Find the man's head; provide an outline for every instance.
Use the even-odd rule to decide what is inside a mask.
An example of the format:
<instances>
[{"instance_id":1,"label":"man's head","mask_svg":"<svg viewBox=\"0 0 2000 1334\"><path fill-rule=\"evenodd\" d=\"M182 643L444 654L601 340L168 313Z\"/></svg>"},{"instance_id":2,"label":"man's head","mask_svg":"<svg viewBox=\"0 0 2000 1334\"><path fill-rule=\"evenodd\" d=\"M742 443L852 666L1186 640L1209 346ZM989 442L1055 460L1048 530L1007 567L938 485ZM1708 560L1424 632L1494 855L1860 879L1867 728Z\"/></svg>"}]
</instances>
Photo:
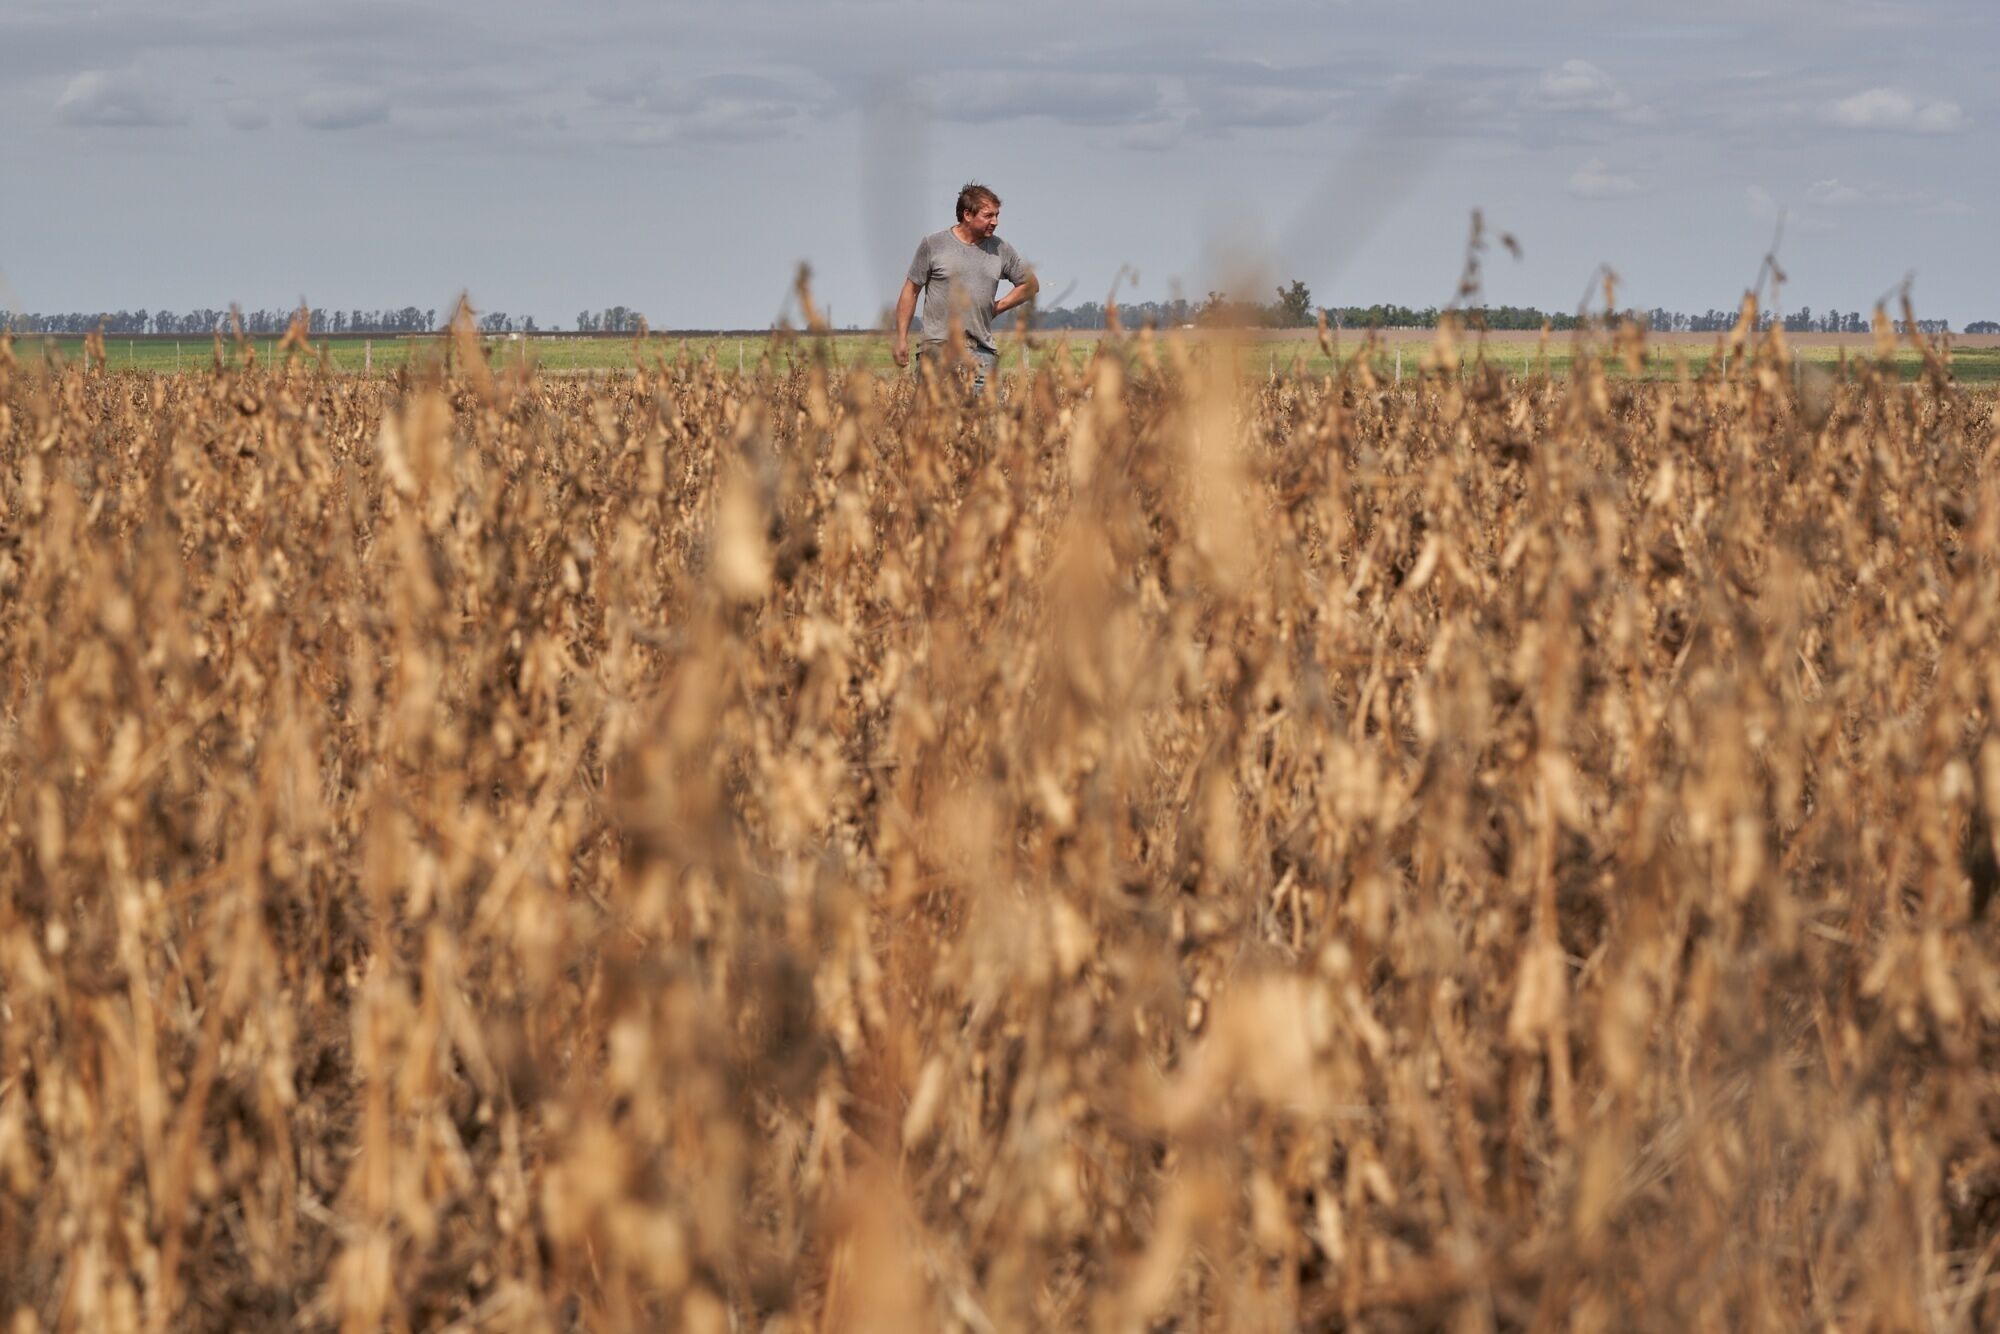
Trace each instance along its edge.
<instances>
[{"instance_id":1,"label":"man's head","mask_svg":"<svg viewBox=\"0 0 2000 1334\"><path fill-rule=\"evenodd\" d=\"M975 182L968 182L959 192L956 203L956 213L959 224L975 243L993 234L997 229L1002 201L990 188Z\"/></svg>"}]
</instances>

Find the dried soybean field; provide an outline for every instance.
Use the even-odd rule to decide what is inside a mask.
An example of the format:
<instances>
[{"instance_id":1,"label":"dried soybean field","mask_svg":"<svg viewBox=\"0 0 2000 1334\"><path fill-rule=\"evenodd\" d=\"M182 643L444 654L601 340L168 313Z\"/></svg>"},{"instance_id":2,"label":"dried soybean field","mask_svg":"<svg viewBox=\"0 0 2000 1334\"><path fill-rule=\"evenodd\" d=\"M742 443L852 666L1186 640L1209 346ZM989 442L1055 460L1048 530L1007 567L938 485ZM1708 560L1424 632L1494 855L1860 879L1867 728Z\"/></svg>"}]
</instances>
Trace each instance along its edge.
<instances>
[{"instance_id":1,"label":"dried soybean field","mask_svg":"<svg viewBox=\"0 0 2000 1334\"><path fill-rule=\"evenodd\" d=\"M1616 380L1583 348L1563 379L1456 369L1237 377L1235 359L1148 337L1007 380L997 399L799 360L744 376L686 356L594 381L492 372L479 357L364 380L305 360L150 377L0 354L0 1309L9 1329L1247 1330L1976 1329L2000 1322L2000 861L2000 449L1991 390L1961 388L1934 356L1917 382L1801 373L1781 339L1751 339L1679 383Z\"/></svg>"}]
</instances>

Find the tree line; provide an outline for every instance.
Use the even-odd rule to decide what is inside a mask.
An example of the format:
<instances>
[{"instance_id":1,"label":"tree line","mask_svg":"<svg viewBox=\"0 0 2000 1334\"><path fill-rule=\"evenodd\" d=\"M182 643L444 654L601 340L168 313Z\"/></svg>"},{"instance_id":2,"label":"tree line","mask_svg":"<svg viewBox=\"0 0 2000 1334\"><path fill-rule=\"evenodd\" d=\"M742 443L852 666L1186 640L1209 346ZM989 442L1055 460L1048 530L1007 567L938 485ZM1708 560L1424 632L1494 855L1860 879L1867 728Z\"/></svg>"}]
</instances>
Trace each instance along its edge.
<instances>
[{"instance_id":1,"label":"tree line","mask_svg":"<svg viewBox=\"0 0 2000 1334\"><path fill-rule=\"evenodd\" d=\"M110 312L49 314L0 311L0 327L18 334L83 335L99 330L108 335L140 335L229 336L233 331L231 310L200 308L185 312L139 309ZM350 334L424 334L439 329L439 310L409 306L398 309L307 309L308 332L314 336ZM615 305L596 312L579 311L576 328L579 332L637 332L644 318L636 309ZM294 308L235 311L246 336L276 336L285 333L299 310ZM477 316L480 331L488 334L553 332L539 327L532 316L515 317L504 311L490 311Z\"/></svg>"},{"instance_id":2,"label":"tree line","mask_svg":"<svg viewBox=\"0 0 2000 1334\"><path fill-rule=\"evenodd\" d=\"M107 334L204 336L233 333L232 311L204 307L185 312L143 310L49 314L0 311L0 326L22 334L82 335L99 330ZM308 310L309 331L314 335L352 333L408 334L429 332L437 327L437 310L406 307L400 309ZM259 309L235 313L244 334L252 336L285 334L298 310L294 309Z\"/></svg>"},{"instance_id":3,"label":"tree line","mask_svg":"<svg viewBox=\"0 0 2000 1334\"><path fill-rule=\"evenodd\" d=\"M1212 291L1200 302L1183 299L1118 304L1120 323L1130 327L1300 328L1314 326L1321 314L1336 328L1360 331L1375 328L1435 328L1447 309L1432 305L1419 308L1393 304L1317 306L1306 284L1297 280L1275 290L1275 300L1260 302ZM1532 307L1480 305L1454 311L1464 323L1492 330L1534 330L1573 331L1581 323L1602 324L1604 316L1545 311ZM1781 327L1788 333L1864 334L1873 331L1872 316L1860 311L1816 311L1804 305L1790 314L1761 311L1756 324L1761 332ZM1614 319L1634 318L1654 332L1701 333L1733 330L1741 314L1737 307L1688 313L1659 307L1616 311ZM1106 306L1095 301L1033 312L1034 327L1045 329L1103 329L1108 319ZM1947 320L1918 320L1915 327L1925 335L1951 332ZM1967 326L1966 333L2000 332L2000 323L1979 321ZM1016 315L1012 311L995 322L997 327L1011 327ZM1895 321L1895 332L1904 332L1903 321Z\"/></svg>"},{"instance_id":4,"label":"tree line","mask_svg":"<svg viewBox=\"0 0 2000 1334\"><path fill-rule=\"evenodd\" d=\"M1119 303L1120 323L1128 327L1299 328L1314 326L1322 313L1336 329L1363 331L1374 328L1435 328L1445 311L1436 305L1417 308L1393 304L1316 306L1305 283L1295 279L1266 303L1210 291L1204 299ZM164 310L47 314L0 311L0 327L21 334L82 335L98 330L111 335L227 335L232 332L231 311L203 308L182 313ZM439 329L437 309L408 306L398 309L308 309L308 330L311 335L429 333ZM1460 308L1456 312L1465 323L1493 330L1575 330L1580 322L1577 314L1501 305ZM1789 314L1762 312L1757 327L1799 333L1861 334L1873 331L1872 317L1860 311L1816 311L1804 306ZM1691 333L1728 332L1740 317L1736 308L1687 313L1658 308L1616 312L1616 318L1636 318L1653 331ZM1106 328L1109 316L1106 305L1088 300L1077 305L1035 310L1034 327L1045 330ZM621 305L578 312L575 333L637 333L646 323L641 311ZM240 313L242 331L249 336L276 336L286 332L297 310L261 309ZM538 327L533 317L494 311L478 316L478 327L485 334L561 332ZM1918 320L1917 331L1931 335L1950 333L1948 320ZM2000 322L1981 320L1966 325L1967 334L2000 333ZM1012 329L1020 316L1011 311L993 321L997 329ZM1583 317L1584 322L1602 323L1600 315ZM1894 332L1905 332L1903 320L1896 320Z\"/></svg>"}]
</instances>

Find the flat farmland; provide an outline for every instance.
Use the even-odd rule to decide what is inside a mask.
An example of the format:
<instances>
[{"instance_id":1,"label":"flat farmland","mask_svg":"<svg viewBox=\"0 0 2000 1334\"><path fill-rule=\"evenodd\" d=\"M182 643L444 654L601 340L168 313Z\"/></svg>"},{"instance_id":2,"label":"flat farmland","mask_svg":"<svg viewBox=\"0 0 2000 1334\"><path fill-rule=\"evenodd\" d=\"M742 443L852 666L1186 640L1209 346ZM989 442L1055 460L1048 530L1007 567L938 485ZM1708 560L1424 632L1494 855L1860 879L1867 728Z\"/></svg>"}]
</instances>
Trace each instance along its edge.
<instances>
[{"instance_id":1,"label":"flat farmland","mask_svg":"<svg viewBox=\"0 0 2000 1334\"><path fill-rule=\"evenodd\" d=\"M529 363L545 373L627 372L668 359L713 360L718 372L753 371L767 358L780 369L809 359L808 339L795 335L660 332L641 339L548 335L482 341L483 353L495 368ZM1159 335L1203 347L1227 346L1246 372L1290 370L1295 357L1306 374L1325 374L1336 362L1320 348L1315 331L1263 331L1249 334L1178 330ZM1463 366L1486 360L1511 375L1568 375L1577 351L1572 335L1553 334L1544 348L1536 332L1504 331L1485 336L1461 335L1456 355ZM314 343L310 356L343 373L394 373L404 366L442 359L446 338L438 334L366 340L344 337ZM211 340L105 337L107 368L157 373L197 370L215 363ZM1638 378L1659 380L1703 373L1723 340L1712 334L1649 335ZM1025 350L1017 334L1001 339L1001 370L1010 372L1051 357L1079 364L1105 336L1100 331L1052 331L1035 334ZM1800 365L1834 372L1877 357L1872 335L1786 335ZM1946 341L1951 377L1964 384L2000 384L2000 335L1953 335ZM886 374L896 371L886 334L842 331L825 340L836 365ZM1411 374L1436 337L1430 330L1381 330L1372 357L1379 375ZM75 361L83 355L83 339L18 336L17 357ZM1910 381L1921 373L1922 357L1901 339L1889 362L1898 377ZM1346 331L1336 341L1336 359L1344 366L1363 353L1365 336ZM262 337L248 342L257 363L269 367L278 354L278 338ZM221 359L232 366L246 358L243 349L226 340ZM1609 374L1629 379L1631 372L1618 360Z\"/></svg>"}]
</instances>

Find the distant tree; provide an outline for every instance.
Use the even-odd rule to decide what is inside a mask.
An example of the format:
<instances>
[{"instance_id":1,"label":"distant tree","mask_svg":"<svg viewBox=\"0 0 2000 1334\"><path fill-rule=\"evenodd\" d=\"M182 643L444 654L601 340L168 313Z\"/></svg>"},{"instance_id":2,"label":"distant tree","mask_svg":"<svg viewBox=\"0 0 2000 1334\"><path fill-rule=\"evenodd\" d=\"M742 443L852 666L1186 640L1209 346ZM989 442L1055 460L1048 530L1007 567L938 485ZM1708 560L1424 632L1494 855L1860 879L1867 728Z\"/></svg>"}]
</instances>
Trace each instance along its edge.
<instances>
[{"instance_id":1,"label":"distant tree","mask_svg":"<svg viewBox=\"0 0 2000 1334\"><path fill-rule=\"evenodd\" d=\"M1210 290L1192 315L1193 322L1204 327L1231 328L1244 328L1270 325L1281 322L1280 312L1283 308L1278 302L1267 306L1252 301L1235 299L1222 292ZM1280 289L1281 298L1285 293Z\"/></svg>"},{"instance_id":2,"label":"distant tree","mask_svg":"<svg viewBox=\"0 0 2000 1334\"><path fill-rule=\"evenodd\" d=\"M1983 320L1969 323L1964 331L1969 334L2000 334L2000 322L1988 320Z\"/></svg>"},{"instance_id":3,"label":"distant tree","mask_svg":"<svg viewBox=\"0 0 2000 1334\"><path fill-rule=\"evenodd\" d=\"M615 305L604 309L596 318L596 330L602 332L636 332L644 316L640 311L620 305Z\"/></svg>"},{"instance_id":4,"label":"distant tree","mask_svg":"<svg viewBox=\"0 0 2000 1334\"><path fill-rule=\"evenodd\" d=\"M1278 298L1272 313L1274 323L1281 327L1303 327L1314 323L1313 308L1309 289L1302 280L1294 279L1289 286L1276 289Z\"/></svg>"}]
</instances>

